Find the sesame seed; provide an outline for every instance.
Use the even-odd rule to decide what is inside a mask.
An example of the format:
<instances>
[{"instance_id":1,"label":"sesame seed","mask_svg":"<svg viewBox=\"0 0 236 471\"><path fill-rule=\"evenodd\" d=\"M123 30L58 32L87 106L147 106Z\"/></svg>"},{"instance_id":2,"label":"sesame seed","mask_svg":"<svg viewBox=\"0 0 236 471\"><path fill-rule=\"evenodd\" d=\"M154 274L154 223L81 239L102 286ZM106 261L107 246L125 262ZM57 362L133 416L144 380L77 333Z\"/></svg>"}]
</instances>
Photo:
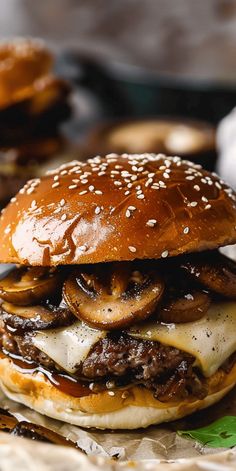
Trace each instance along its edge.
<instances>
[{"instance_id":1,"label":"sesame seed","mask_svg":"<svg viewBox=\"0 0 236 471\"><path fill-rule=\"evenodd\" d=\"M131 211L135 211L136 209L136 207L134 206L130 206L127 208Z\"/></svg>"},{"instance_id":2,"label":"sesame seed","mask_svg":"<svg viewBox=\"0 0 236 471\"><path fill-rule=\"evenodd\" d=\"M137 249L133 246L129 246L128 248L130 252L135 253Z\"/></svg>"},{"instance_id":3,"label":"sesame seed","mask_svg":"<svg viewBox=\"0 0 236 471\"><path fill-rule=\"evenodd\" d=\"M5 234L9 234L11 230L10 224L4 231Z\"/></svg>"},{"instance_id":4,"label":"sesame seed","mask_svg":"<svg viewBox=\"0 0 236 471\"><path fill-rule=\"evenodd\" d=\"M164 171L163 177L166 179L170 178L169 174L165 172Z\"/></svg>"},{"instance_id":5,"label":"sesame seed","mask_svg":"<svg viewBox=\"0 0 236 471\"><path fill-rule=\"evenodd\" d=\"M67 188L71 189L75 189L78 188L77 185L71 185Z\"/></svg>"},{"instance_id":6,"label":"sesame seed","mask_svg":"<svg viewBox=\"0 0 236 471\"><path fill-rule=\"evenodd\" d=\"M185 227L183 231L184 234L188 234L190 229L188 228L190 227Z\"/></svg>"},{"instance_id":7,"label":"sesame seed","mask_svg":"<svg viewBox=\"0 0 236 471\"><path fill-rule=\"evenodd\" d=\"M98 215L101 211L101 209L98 205L95 209L95 214L97 214Z\"/></svg>"},{"instance_id":8,"label":"sesame seed","mask_svg":"<svg viewBox=\"0 0 236 471\"><path fill-rule=\"evenodd\" d=\"M92 192L94 191L95 187L92 185L89 186L89 191Z\"/></svg>"},{"instance_id":9,"label":"sesame seed","mask_svg":"<svg viewBox=\"0 0 236 471\"><path fill-rule=\"evenodd\" d=\"M87 192L87 190L86 190L79 192L79 195L85 195Z\"/></svg>"},{"instance_id":10,"label":"sesame seed","mask_svg":"<svg viewBox=\"0 0 236 471\"><path fill-rule=\"evenodd\" d=\"M61 173L59 174L63 176L68 174L68 171L67 170L63 170L60 172Z\"/></svg>"},{"instance_id":11,"label":"sesame seed","mask_svg":"<svg viewBox=\"0 0 236 471\"><path fill-rule=\"evenodd\" d=\"M60 207L56 209L56 211L55 209L53 213L55 214L59 214L57 213L61 212L62 208Z\"/></svg>"},{"instance_id":12,"label":"sesame seed","mask_svg":"<svg viewBox=\"0 0 236 471\"><path fill-rule=\"evenodd\" d=\"M104 171L100 171L98 174L98 176L102 176L106 174L105 173Z\"/></svg>"},{"instance_id":13,"label":"sesame seed","mask_svg":"<svg viewBox=\"0 0 236 471\"><path fill-rule=\"evenodd\" d=\"M35 179L37 180L33 180L31 183L32 188L33 187L37 187L39 185L40 181L40 179Z\"/></svg>"},{"instance_id":14,"label":"sesame seed","mask_svg":"<svg viewBox=\"0 0 236 471\"><path fill-rule=\"evenodd\" d=\"M98 190L95 190L95 194L100 195L104 194L101 192L103 191Z\"/></svg>"},{"instance_id":15,"label":"sesame seed","mask_svg":"<svg viewBox=\"0 0 236 471\"><path fill-rule=\"evenodd\" d=\"M131 215L131 213L129 209L127 209L125 214L128 219Z\"/></svg>"},{"instance_id":16,"label":"sesame seed","mask_svg":"<svg viewBox=\"0 0 236 471\"><path fill-rule=\"evenodd\" d=\"M11 201L11 203L17 202L16 201L16 197L12 197L10 201Z\"/></svg>"},{"instance_id":17,"label":"sesame seed","mask_svg":"<svg viewBox=\"0 0 236 471\"><path fill-rule=\"evenodd\" d=\"M115 392L113 391L108 391L108 395L113 396L115 396Z\"/></svg>"},{"instance_id":18,"label":"sesame seed","mask_svg":"<svg viewBox=\"0 0 236 471\"><path fill-rule=\"evenodd\" d=\"M132 183L128 183L127 188L131 188L132 187Z\"/></svg>"},{"instance_id":19,"label":"sesame seed","mask_svg":"<svg viewBox=\"0 0 236 471\"><path fill-rule=\"evenodd\" d=\"M151 219L147 221L146 226L153 227L156 225L157 221L155 219Z\"/></svg>"},{"instance_id":20,"label":"sesame seed","mask_svg":"<svg viewBox=\"0 0 236 471\"><path fill-rule=\"evenodd\" d=\"M122 182L118 181L114 181L114 185L118 186L122 186Z\"/></svg>"},{"instance_id":21,"label":"sesame seed","mask_svg":"<svg viewBox=\"0 0 236 471\"><path fill-rule=\"evenodd\" d=\"M222 189L222 187L219 182L215 182L215 186L219 189Z\"/></svg>"},{"instance_id":22,"label":"sesame seed","mask_svg":"<svg viewBox=\"0 0 236 471\"><path fill-rule=\"evenodd\" d=\"M127 190L124 194L126 196L130 194L130 191Z\"/></svg>"},{"instance_id":23,"label":"sesame seed","mask_svg":"<svg viewBox=\"0 0 236 471\"><path fill-rule=\"evenodd\" d=\"M60 206L63 207L65 204L65 199L62 199L60 202Z\"/></svg>"},{"instance_id":24,"label":"sesame seed","mask_svg":"<svg viewBox=\"0 0 236 471\"><path fill-rule=\"evenodd\" d=\"M54 176L54 181L58 181L59 180L59 176L57 175Z\"/></svg>"},{"instance_id":25,"label":"sesame seed","mask_svg":"<svg viewBox=\"0 0 236 471\"><path fill-rule=\"evenodd\" d=\"M132 175L131 178L132 182L133 181L137 180L137 176L136 175Z\"/></svg>"},{"instance_id":26,"label":"sesame seed","mask_svg":"<svg viewBox=\"0 0 236 471\"><path fill-rule=\"evenodd\" d=\"M172 166L171 165L171 161L166 159L165 160L165 165L168 167Z\"/></svg>"},{"instance_id":27,"label":"sesame seed","mask_svg":"<svg viewBox=\"0 0 236 471\"><path fill-rule=\"evenodd\" d=\"M27 191L28 196L29 195L33 193L35 191L34 188L30 187Z\"/></svg>"},{"instance_id":28,"label":"sesame seed","mask_svg":"<svg viewBox=\"0 0 236 471\"><path fill-rule=\"evenodd\" d=\"M86 179L81 179L81 183L84 184L88 183L88 180Z\"/></svg>"},{"instance_id":29,"label":"sesame seed","mask_svg":"<svg viewBox=\"0 0 236 471\"><path fill-rule=\"evenodd\" d=\"M129 394L129 392L127 391L125 391L123 392L121 397L123 398L121 399L125 399L128 398Z\"/></svg>"},{"instance_id":30,"label":"sesame seed","mask_svg":"<svg viewBox=\"0 0 236 471\"><path fill-rule=\"evenodd\" d=\"M147 187L153 182L153 178L149 178L145 184L145 187Z\"/></svg>"},{"instance_id":31,"label":"sesame seed","mask_svg":"<svg viewBox=\"0 0 236 471\"><path fill-rule=\"evenodd\" d=\"M136 197L139 199L144 199L145 196L142 194L140 194Z\"/></svg>"},{"instance_id":32,"label":"sesame seed","mask_svg":"<svg viewBox=\"0 0 236 471\"><path fill-rule=\"evenodd\" d=\"M166 250L162 252L161 257L164 258L168 257L169 253L168 250Z\"/></svg>"},{"instance_id":33,"label":"sesame seed","mask_svg":"<svg viewBox=\"0 0 236 471\"><path fill-rule=\"evenodd\" d=\"M206 211L207 210L211 208L211 204L207 204L205 207Z\"/></svg>"},{"instance_id":34,"label":"sesame seed","mask_svg":"<svg viewBox=\"0 0 236 471\"><path fill-rule=\"evenodd\" d=\"M61 220L64 221L65 221L67 216L65 215L67 214L63 214L61 217Z\"/></svg>"},{"instance_id":35,"label":"sesame seed","mask_svg":"<svg viewBox=\"0 0 236 471\"><path fill-rule=\"evenodd\" d=\"M194 201L190 203L191 208L192 207L196 207L198 203L195 201Z\"/></svg>"},{"instance_id":36,"label":"sesame seed","mask_svg":"<svg viewBox=\"0 0 236 471\"><path fill-rule=\"evenodd\" d=\"M187 180L191 180L195 179L195 176L191 175L187 176L184 178Z\"/></svg>"},{"instance_id":37,"label":"sesame seed","mask_svg":"<svg viewBox=\"0 0 236 471\"><path fill-rule=\"evenodd\" d=\"M55 188L59 186L60 185L59 182L54 182L56 183L52 184L52 188Z\"/></svg>"},{"instance_id":38,"label":"sesame seed","mask_svg":"<svg viewBox=\"0 0 236 471\"><path fill-rule=\"evenodd\" d=\"M194 185L194 189L197 191L200 191L200 189L199 185Z\"/></svg>"},{"instance_id":39,"label":"sesame seed","mask_svg":"<svg viewBox=\"0 0 236 471\"><path fill-rule=\"evenodd\" d=\"M203 197L201 198L203 202L208 202L208 200L205 196L201 196Z\"/></svg>"}]
</instances>

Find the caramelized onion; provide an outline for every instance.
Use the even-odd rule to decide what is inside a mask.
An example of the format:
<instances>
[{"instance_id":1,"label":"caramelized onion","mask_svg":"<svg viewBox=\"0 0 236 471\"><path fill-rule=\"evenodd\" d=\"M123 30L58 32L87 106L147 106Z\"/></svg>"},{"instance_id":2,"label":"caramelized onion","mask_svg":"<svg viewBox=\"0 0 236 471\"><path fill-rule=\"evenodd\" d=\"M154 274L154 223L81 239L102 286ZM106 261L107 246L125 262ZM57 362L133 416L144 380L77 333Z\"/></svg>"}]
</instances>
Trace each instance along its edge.
<instances>
[{"instance_id":1,"label":"caramelized onion","mask_svg":"<svg viewBox=\"0 0 236 471\"><path fill-rule=\"evenodd\" d=\"M186 291L186 293L181 292L177 291L172 292L170 291L169 295L162 307L158 313L158 317L162 322L169 323L179 323L192 322L197 320L201 318L205 314L208 309L210 305L210 298L208 294L202 291Z\"/></svg>"},{"instance_id":2,"label":"caramelized onion","mask_svg":"<svg viewBox=\"0 0 236 471\"><path fill-rule=\"evenodd\" d=\"M66 439L55 432L40 425L35 424L30 422L20 421L6 410L0 408L0 430L10 433L15 436L19 436L27 438L34 440L44 441L64 446L69 446L73 447L78 448L78 446L70 440Z\"/></svg>"},{"instance_id":3,"label":"caramelized onion","mask_svg":"<svg viewBox=\"0 0 236 471\"><path fill-rule=\"evenodd\" d=\"M21 306L25 306L35 304L40 301L47 298L52 295L57 291L58 286L61 286L62 280L61 272L59 270L40 267L36 267L32 268L17 268L12 271L4 278L0 280L0 297L5 301Z\"/></svg>"},{"instance_id":4,"label":"caramelized onion","mask_svg":"<svg viewBox=\"0 0 236 471\"><path fill-rule=\"evenodd\" d=\"M72 442L72 441L61 436L55 432L40 425L39 425L24 421L22 421L17 423L13 429L11 430L11 434L15 436L19 436L35 440L53 443L59 445L64 446L68 446L78 448L77 444Z\"/></svg>"},{"instance_id":5,"label":"caramelized onion","mask_svg":"<svg viewBox=\"0 0 236 471\"><path fill-rule=\"evenodd\" d=\"M236 299L236 263L217 251L210 254L208 253L193 255L185 260L180 266L189 273L193 277L209 289L228 298Z\"/></svg>"},{"instance_id":6,"label":"caramelized onion","mask_svg":"<svg viewBox=\"0 0 236 471\"><path fill-rule=\"evenodd\" d=\"M16 425L18 421L17 420L14 416L13 416L7 411L3 409L0 409L0 430L5 431L11 431Z\"/></svg>"},{"instance_id":7,"label":"caramelized onion","mask_svg":"<svg viewBox=\"0 0 236 471\"><path fill-rule=\"evenodd\" d=\"M26 331L39 330L43 330L53 328L66 326L72 324L75 319L73 315L69 309L59 308L49 305L46 307L40 305L23 307L4 302L1 307L2 311L0 316L4 323L14 329L18 333Z\"/></svg>"},{"instance_id":8,"label":"caramelized onion","mask_svg":"<svg viewBox=\"0 0 236 471\"><path fill-rule=\"evenodd\" d=\"M153 312L160 301L164 290L164 283L156 273L151 271L132 271L131 265L127 263L118 263L111 267L107 266L101 266L98 268L93 268L93 272L76 270L72 274L65 283L63 290L64 297L69 307L76 316L90 325L95 327L109 330L126 327L132 323L146 319Z\"/></svg>"}]
</instances>

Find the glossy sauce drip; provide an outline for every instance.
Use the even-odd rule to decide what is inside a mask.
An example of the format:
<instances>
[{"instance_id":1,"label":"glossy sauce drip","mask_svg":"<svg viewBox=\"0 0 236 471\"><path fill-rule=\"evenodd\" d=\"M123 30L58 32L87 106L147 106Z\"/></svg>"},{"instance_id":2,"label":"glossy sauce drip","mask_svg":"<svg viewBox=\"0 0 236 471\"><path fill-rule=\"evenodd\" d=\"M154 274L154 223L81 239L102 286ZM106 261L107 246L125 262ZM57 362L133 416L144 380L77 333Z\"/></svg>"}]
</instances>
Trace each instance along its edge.
<instances>
[{"instance_id":1,"label":"glossy sauce drip","mask_svg":"<svg viewBox=\"0 0 236 471\"><path fill-rule=\"evenodd\" d=\"M69 395L77 398L82 397L89 395L93 393L89 388L89 387L76 379L68 375L62 373L54 372L56 371L51 372L41 366L38 366L34 361L29 361L18 355L10 353L4 350L4 355L10 357L14 364L21 373L30 374L39 372L44 374L50 382L54 386L62 392Z\"/></svg>"}]
</instances>

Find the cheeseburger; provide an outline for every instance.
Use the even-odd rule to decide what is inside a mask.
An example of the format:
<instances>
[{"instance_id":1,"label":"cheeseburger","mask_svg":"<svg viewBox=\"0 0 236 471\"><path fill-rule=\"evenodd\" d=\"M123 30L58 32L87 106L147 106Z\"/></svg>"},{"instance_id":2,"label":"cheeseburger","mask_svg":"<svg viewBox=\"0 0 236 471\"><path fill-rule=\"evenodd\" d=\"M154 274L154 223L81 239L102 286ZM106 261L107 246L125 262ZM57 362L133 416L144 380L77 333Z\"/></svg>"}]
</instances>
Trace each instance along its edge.
<instances>
[{"instance_id":1,"label":"cheeseburger","mask_svg":"<svg viewBox=\"0 0 236 471\"><path fill-rule=\"evenodd\" d=\"M134 429L177 419L219 401L236 384L236 265L218 252L218 247L236 243L236 195L221 179L190 162L160 154L122 155L111 154L104 157L96 157L85 162L74 161L61 167L42 178L29 181L2 213L0 221L0 261L18 265L0 280L1 351L0 356L0 385L7 396L43 414L78 426L117 429Z\"/></svg>"}]
</instances>

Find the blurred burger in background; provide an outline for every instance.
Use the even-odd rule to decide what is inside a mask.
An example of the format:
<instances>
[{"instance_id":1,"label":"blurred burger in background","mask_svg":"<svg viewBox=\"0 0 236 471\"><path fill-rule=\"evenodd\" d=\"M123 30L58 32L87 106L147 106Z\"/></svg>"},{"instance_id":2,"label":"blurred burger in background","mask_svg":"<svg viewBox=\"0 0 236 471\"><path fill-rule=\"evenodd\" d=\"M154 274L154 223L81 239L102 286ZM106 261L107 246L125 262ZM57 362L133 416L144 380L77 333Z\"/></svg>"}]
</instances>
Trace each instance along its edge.
<instances>
[{"instance_id":1,"label":"blurred burger in background","mask_svg":"<svg viewBox=\"0 0 236 471\"><path fill-rule=\"evenodd\" d=\"M155 117L157 118L127 119L114 121L99 126L92 131L88 138L87 144L84 149L84 154L88 157L98 154L105 155L114 152L121 154L125 152L132 153L165 153L169 155L176 155L202 165L205 168L212 171L214 168L216 160L215 129L211 124L196 120L170 117Z\"/></svg>"},{"instance_id":2,"label":"blurred burger in background","mask_svg":"<svg viewBox=\"0 0 236 471\"><path fill-rule=\"evenodd\" d=\"M20 188L28 178L39 175L56 155L64 151L67 144L60 131L60 124L70 116L70 107L68 101L70 90L68 83L53 75L53 57L41 41L34 41L22 39L0 44L0 205L3 206Z\"/></svg>"}]
</instances>

